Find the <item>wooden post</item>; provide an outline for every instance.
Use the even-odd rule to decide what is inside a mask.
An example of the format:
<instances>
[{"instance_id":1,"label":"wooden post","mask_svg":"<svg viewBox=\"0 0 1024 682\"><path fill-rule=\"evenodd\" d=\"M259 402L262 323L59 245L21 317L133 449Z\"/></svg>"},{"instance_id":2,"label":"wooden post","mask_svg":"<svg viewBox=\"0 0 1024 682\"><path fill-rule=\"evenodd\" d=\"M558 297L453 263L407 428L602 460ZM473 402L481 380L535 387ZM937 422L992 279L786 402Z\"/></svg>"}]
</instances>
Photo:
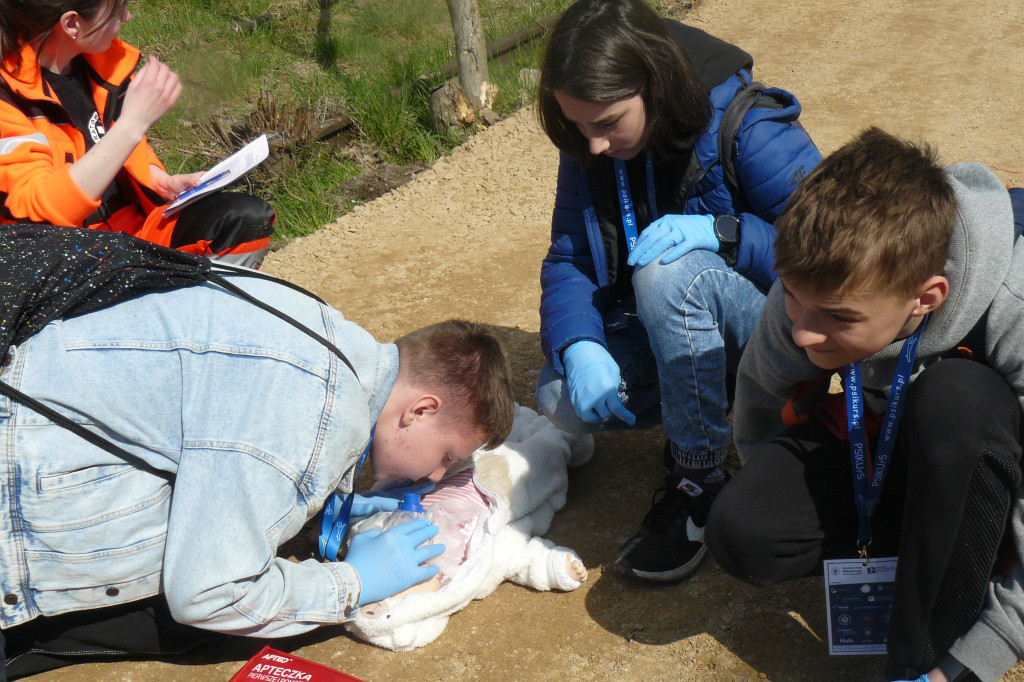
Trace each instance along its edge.
<instances>
[{"instance_id":1,"label":"wooden post","mask_svg":"<svg viewBox=\"0 0 1024 682\"><path fill-rule=\"evenodd\" d=\"M449 10L454 32L460 82L466 97L473 106L478 109L489 107L493 100L493 89L489 82L487 63L487 49L477 0L447 0Z\"/></svg>"}]
</instances>

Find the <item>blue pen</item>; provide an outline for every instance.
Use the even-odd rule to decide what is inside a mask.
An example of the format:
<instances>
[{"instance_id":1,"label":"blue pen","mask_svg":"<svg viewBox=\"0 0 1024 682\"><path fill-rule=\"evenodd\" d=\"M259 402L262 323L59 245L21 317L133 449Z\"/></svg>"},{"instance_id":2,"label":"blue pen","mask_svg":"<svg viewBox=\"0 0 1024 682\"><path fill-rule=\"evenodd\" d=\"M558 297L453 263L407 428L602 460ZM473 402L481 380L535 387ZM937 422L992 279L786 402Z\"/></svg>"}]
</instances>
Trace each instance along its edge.
<instances>
[{"instance_id":1,"label":"blue pen","mask_svg":"<svg viewBox=\"0 0 1024 682\"><path fill-rule=\"evenodd\" d=\"M181 200L189 197L201 191L210 185L228 175L230 171L225 170L206 180L194 187L184 191L175 197L175 201Z\"/></svg>"}]
</instances>

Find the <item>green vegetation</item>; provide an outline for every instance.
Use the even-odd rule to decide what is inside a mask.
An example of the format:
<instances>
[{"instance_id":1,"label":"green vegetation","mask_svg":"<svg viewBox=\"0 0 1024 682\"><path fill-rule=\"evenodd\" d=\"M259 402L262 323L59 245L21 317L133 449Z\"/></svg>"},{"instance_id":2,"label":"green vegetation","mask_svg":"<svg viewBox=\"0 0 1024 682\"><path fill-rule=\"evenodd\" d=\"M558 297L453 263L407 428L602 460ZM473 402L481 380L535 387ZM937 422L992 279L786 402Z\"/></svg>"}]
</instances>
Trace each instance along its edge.
<instances>
[{"instance_id":1,"label":"green vegetation","mask_svg":"<svg viewBox=\"0 0 1024 682\"><path fill-rule=\"evenodd\" d=\"M438 135L431 130L428 93L449 77L441 73L443 65L454 59L454 36L446 2L437 0L133 0L129 6L135 18L122 29L122 38L171 65L185 81L185 92L176 107L152 130L150 138L171 172L188 172L209 167L217 158L261 132L278 133L275 158L250 177L250 190L272 201L279 214L277 239L306 235L351 207L338 205L337 186L359 173L368 154L390 163L432 162L462 140L453 133ZM571 0L478 0L489 44L564 9ZM522 105L518 70L536 67L544 41L540 38L488 64L491 80L500 89L494 109L505 116ZM353 120L359 153L335 137L317 139L316 129L347 115ZM260 102L271 102L271 115L256 113ZM303 116L312 121L304 129L297 123Z\"/></svg>"}]
</instances>

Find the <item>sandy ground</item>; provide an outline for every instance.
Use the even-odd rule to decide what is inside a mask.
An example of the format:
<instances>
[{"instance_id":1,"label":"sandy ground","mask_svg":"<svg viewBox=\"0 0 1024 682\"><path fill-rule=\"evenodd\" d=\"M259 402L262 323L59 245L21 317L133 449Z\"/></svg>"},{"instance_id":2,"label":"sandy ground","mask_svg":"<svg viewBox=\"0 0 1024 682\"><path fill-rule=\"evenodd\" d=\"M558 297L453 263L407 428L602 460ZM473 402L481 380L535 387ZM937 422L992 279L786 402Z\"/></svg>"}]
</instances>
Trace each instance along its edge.
<instances>
[{"instance_id":1,"label":"sandy ground","mask_svg":"<svg viewBox=\"0 0 1024 682\"><path fill-rule=\"evenodd\" d=\"M368 680L569 679L592 680L879 680L881 658L827 656L822 580L814 578L771 589L757 589L729 579L709 560L689 581L657 588L628 581L607 568L615 552L640 522L661 479L657 467L663 436L656 430L598 437L595 460L572 474L568 504L556 517L549 538L578 550L590 570L589 582L572 594L539 593L508 584L453 616L444 635L424 649L399 655L356 642L337 628L323 628L313 636L277 642L277 646ZM264 269L312 290L385 341L423 324L455 315L487 322L499 330L512 352L518 400L533 406L532 387L542 360L538 335L539 265L546 250L557 157L528 109L485 131L409 183L269 257ZM804 105L803 123L825 154L868 124L936 144L945 162L978 160L991 164L1008 184L1024 185L1024 52L1021 48L1024 4L1002 0L903 2L894 1L706 0L686 20L753 53L756 79L794 91ZM34 677L38 680L225 680L262 644L252 641L179 666L161 663L90 664ZM1024 665L1003 678L1024 681Z\"/></svg>"}]
</instances>

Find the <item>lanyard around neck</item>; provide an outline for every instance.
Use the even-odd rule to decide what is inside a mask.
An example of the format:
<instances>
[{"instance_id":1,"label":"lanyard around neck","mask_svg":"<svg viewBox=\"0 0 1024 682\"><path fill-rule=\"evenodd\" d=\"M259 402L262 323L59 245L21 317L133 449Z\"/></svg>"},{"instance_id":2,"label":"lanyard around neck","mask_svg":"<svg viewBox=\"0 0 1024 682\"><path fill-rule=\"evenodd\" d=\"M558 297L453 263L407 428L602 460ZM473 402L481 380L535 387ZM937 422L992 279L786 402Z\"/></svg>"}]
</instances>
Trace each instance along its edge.
<instances>
[{"instance_id":1,"label":"lanyard around neck","mask_svg":"<svg viewBox=\"0 0 1024 682\"><path fill-rule=\"evenodd\" d=\"M873 466L869 466L869 449L863 421L863 400L860 377L861 371L860 362L847 364L845 385L850 452L858 520L858 550L861 558L866 559L868 547L872 538L871 517L878 500L891 459L900 420L905 403L906 391L912 371L918 345L927 321L926 316L917 329L902 345L883 419Z\"/></svg>"},{"instance_id":2,"label":"lanyard around neck","mask_svg":"<svg viewBox=\"0 0 1024 682\"><path fill-rule=\"evenodd\" d=\"M336 560L343 539L348 526L355 494L353 489L344 499L336 491L332 494L324 508L318 546L321 557L331 561ZM358 461L356 472L352 480L354 489L359 473L370 451L375 429L371 430L370 438Z\"/></svg>"},{"instance_id":3,"label":"lanyard around neck","mask_svg":"<svg viewBox=\"0 0 1024 682\"><path fill-rule=\"evenodd\" d=\"M632 252L638 238L638 230L635 212L630 190L625 161L617 158L614 161L614 168L622 221L627 243L627 252ZM652 218L652 222L658 218L655 197L653 164L649 156L646 156L646 172L648 199Z\"/></svg>"}]
</instances>

